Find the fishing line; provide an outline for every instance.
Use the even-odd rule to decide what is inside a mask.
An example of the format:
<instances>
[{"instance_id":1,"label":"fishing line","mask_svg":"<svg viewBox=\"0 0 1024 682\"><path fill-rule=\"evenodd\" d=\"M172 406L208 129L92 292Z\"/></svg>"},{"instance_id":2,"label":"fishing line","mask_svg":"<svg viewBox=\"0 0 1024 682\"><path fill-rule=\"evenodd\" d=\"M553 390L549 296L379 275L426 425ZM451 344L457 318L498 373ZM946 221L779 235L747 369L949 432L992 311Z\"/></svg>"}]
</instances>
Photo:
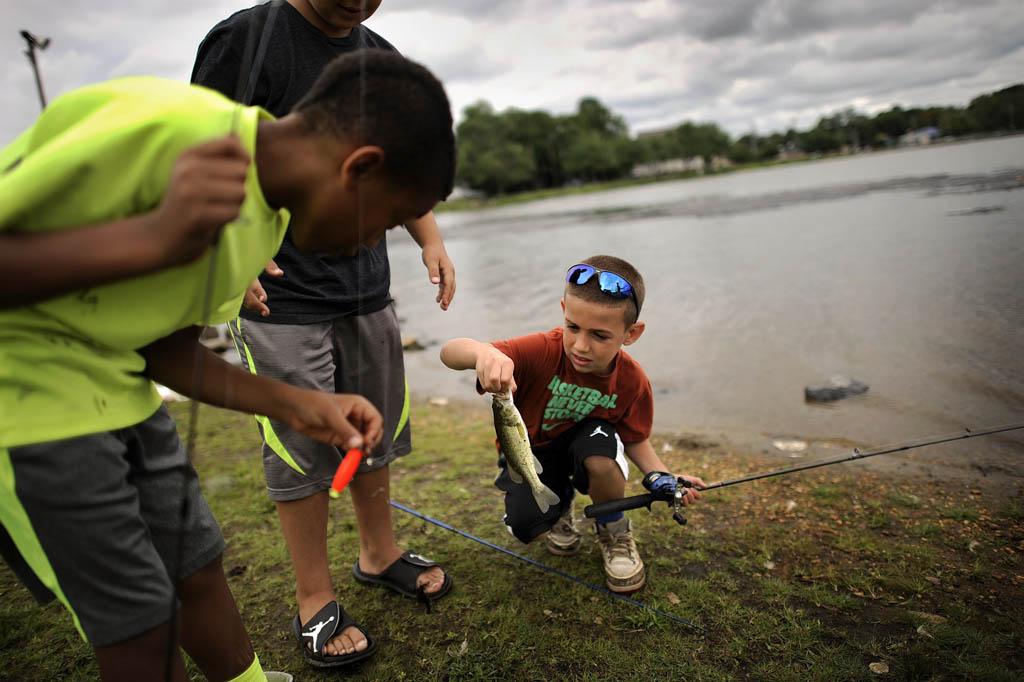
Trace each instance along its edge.
<instances>
[{"instance_id":1,"label":"fishing line","mask_svg":"<svg viewBox=\"0 0 1024 682\"><path fill-rule=\"evenodd\" d=\"M920 448L933 445L1024 429L1024 422L975 430L966 427L963 432L944 436L935 436L898 445L887 446L862 453L859 448L854 448L853 454L805 464L770 472L761 473L715 483L701 489L702 492L762 479L845 462ZM610 513L643 507L649 508L654 501L665 501L671 505L672 501L649 493L603 503L589 505L584 510L584 515L588 518L594 518Z\"/></svg>"},{"instance_id":2,"label":"fishing line","mask_svg":"<svg viewBox=\"0 0 1024 682\"><path fill-rule=\"evenodd\" d=\"M558 570L477 537L411 509L391 499L391 506L450 531L538 567L602 593L696 629L706 634L708 631L702 627L649 606Z\"/></svg>"},{"instance_id":3,"label":"fishing line","mask_svg":"<svg viewBox=\"0 0 1024 682\"><path fill-rule=\"evenodd\" d=\"M753 475L712 484L701 490L709 490L761 479L844 462L919 448L958 440L962 440L1016 430L1024 429L1024 423L1018 423L974 431L966 427L963 433L958 433L954 435L935 437L901 445L889 446L877 450L862 452L857 448L853 448L853 454L829 460L808 463L781 470Z\"/></svg>"},{"instance_id":4,"label":"fishing line","mask_svg":"<svg viewBox=\"0 0 1024 682\"><path fill-rule=\"evenodd\" d=\"M261 27L254 21L249 26L235 93L230 129L230 135L237 137L242 112L255 91L256 81L265 56L273 23L281 1L275 0L270 3L267 19ZM165 663L165 680L169 682L172 678L174 655L177 649L179 566L184 547L184 528L188 513L188 475L183 480L174 560L171 567L172 596L171 600L167 648ZM208 251L209 257L200 321L200 338L209 316L216 272L219 232ZM190 462L194 454L200 400L194 396L190 403L189 424L186 441L186 456ZM197 397L203 370L204 349L198 339L191 387ZM260 40L258 48L256 41L258 36Z\"/></svg>"}]
</instances>

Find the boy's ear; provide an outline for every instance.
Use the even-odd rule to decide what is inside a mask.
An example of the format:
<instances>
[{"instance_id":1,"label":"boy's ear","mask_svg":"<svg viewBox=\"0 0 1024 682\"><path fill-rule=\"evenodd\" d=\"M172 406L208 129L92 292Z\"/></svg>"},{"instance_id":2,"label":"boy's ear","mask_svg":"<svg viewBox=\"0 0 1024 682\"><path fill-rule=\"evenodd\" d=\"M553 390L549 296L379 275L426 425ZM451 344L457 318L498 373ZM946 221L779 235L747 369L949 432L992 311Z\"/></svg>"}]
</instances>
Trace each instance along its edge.
<instances>
[{"instance_id":1,"label":"boy's ear","mask_svg":"<svg viewBox=\"0 0 1024 682\"><path fill-rule=\"evenodd\" d=\"M627 330L623 345L630 345L639 339L645 329L645 323L640 321L635 323Z\"/></svg>"},{"instance_id":2,"label":"boy's ear","mask_svg":"<svg viewBox=\"0 0 1024 682\"><path fill-rule=\"evenodd\" d=\"M364 145L349 152L342 162L340 170L342 187L346 189L354 189L363 180L383 167L384 161L384 151L379 146L371 145Z\"/></svg>"}]
</instances>

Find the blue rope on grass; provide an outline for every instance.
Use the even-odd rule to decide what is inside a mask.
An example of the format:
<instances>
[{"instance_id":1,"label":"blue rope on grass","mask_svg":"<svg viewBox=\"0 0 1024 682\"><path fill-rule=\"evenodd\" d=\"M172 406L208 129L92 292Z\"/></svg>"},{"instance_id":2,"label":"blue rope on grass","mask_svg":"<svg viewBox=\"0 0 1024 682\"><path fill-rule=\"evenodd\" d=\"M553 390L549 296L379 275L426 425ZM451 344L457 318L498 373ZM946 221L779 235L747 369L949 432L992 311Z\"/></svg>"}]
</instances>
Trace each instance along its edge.
<instances>
[{"instance_id":1,"label":"blue rope on grass","mask_svg":"<svg viewBox=\"0 0 1024 682\"><path fill-rule=\"evenodd\" d=\"M603 587L598 586L548 566L477 537L411 509L394 501L390 501L391 506L450 531L521 560L525 562L583 585L594 590L652 612L706 633L708 632L705 628L671 615L642 603L613 592Z\"/></svg>"}]
</instances>

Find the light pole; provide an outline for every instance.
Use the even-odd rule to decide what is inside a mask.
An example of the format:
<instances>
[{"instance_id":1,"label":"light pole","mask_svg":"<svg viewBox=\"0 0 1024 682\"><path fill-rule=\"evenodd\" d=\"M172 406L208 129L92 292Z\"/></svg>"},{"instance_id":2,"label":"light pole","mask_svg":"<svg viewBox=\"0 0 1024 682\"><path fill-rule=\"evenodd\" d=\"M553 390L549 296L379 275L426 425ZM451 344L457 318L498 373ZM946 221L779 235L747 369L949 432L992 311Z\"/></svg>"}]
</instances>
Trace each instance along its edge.
<instances>
[{"instance_id":1,"label":"light pole","mask_svg":"<svg viewBox=\"0 0 1024 682\"><path fill-rule=\"evenodd\" d=\"M47 48L50 42L50 38L40 38L23 29L20 33L27 43L27 49L25 53L29 60L32 66L41 103L41 107L45 109L46 101L39 71L35 54L35 49L43 50Z\"/></svg>"}]
</instances>

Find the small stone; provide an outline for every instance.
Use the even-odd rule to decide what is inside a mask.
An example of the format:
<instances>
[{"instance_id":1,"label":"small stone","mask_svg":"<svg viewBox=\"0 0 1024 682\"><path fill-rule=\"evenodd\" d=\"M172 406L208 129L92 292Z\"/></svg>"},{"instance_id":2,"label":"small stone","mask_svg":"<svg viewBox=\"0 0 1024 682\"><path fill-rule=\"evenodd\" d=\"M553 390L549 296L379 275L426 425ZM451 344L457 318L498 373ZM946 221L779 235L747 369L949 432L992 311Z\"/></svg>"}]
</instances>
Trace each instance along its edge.
<instances>
[{"instance_id":1,"label":"small stone","mask_svg":"<svg viewBox=\"0 0 1024 682\"><path fill-rule=\"evenodd\" d=\"M442 397L433 397L429 399L429 405L440 406L447 406L449 403L449 399Z\"/></svg>"},{"instance_id":2,"label":"small stone","mask_svg":"<svg viewBox=\"0 0 1024 682\"><path fill-rule=\"evenodd\" d=\"M883 662L874 662L868 665L870 671L875 674L880 675L886 674L889 672L889 668L887 664Z\"/></svg>"}]
</instances>

